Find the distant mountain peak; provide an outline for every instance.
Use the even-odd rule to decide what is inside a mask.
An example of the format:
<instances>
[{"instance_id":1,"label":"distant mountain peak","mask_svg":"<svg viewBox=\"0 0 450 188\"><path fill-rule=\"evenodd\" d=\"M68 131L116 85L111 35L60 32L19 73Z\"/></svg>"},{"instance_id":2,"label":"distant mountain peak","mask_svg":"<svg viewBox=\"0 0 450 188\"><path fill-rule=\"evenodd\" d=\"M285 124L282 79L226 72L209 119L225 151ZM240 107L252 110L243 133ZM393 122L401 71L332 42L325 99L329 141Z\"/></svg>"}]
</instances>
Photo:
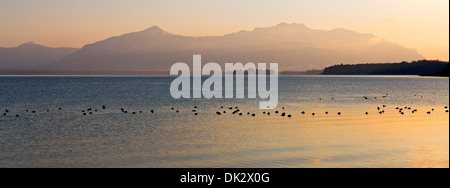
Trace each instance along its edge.
<instances>
[{"instance_id":1,"label":"distant mountain peak","mask_svg":"<svg viewBox=\"0 0 450 188\"><path fill-rule=\"evenodd\" d=\"M155 25L153 26L152 26L146 29L147 30L156 30L163 31L159 26Z\"/></svg>"},{"instance_id":2,"label":"distant mountain peak","mask_svg":"<svg viewBox=\"0 0 450 188\"><path fill-rule=\"evenodd\" d=\"M348 29L342 28L335 28L331 30L331 32L342 33L358 33L356 32Z\"/></svg>"},{"instance_id":3,"label":"distant mountain peak","mask_svg":"<svg viewBox=\"0 0 450 188\"><path fill-rule=\"evenodd\" d=\"M280 23L275 26L276 27L292 27L303 28L307 28L307 26L303 24L299 23L290 23L282 22L284 23Z\"/></svg>"},{"instance_id":4,"label":"distant mountain peak","mask_svg":"<svg viewBox=\"0 0 450 188\"><path fill-rule=\"evenodd\" d=\"M67 55L73 53L79 49L73 48L52 48L48 47L32 42L26 42L16 47L6 48L0 48L0 69L14 69L19 70L38 69L44 65L55 62Z\"/></svg>"},{"instance_id":5,"label":"distant mountain peak","mask_svg":"<svg viewBox=\"0 0 450 188\"><path fill-rule=\"evenodd\" d=\"M28 42L22 44L17 47L19 48L23 48L21 49L28 48L41 48L45 47L45 46L38 44L37 44L32 41Z\"/></svg>"},{"instance_id":6,"label":"distant mountain peak","mask_svg":"<svg viewBox=\"0 0 450 188\"><path fill-rule=\"evenodd\" d=\"M158 26L154 25L156 26L153 26L142 31L141 32L148 34L171 34L167 32L162 29Z\"/></svg>"},{"instance_id":7,"label":"distant mountain peak","mask_svg":"<svg viewBox=\"0 0 450 188\"><path fill-rule=\"evenodd\" d=\"M23 43L23 45L30 44L28 45L37 44L35 42L31 41Z\"/></svg>"}]
</instances>

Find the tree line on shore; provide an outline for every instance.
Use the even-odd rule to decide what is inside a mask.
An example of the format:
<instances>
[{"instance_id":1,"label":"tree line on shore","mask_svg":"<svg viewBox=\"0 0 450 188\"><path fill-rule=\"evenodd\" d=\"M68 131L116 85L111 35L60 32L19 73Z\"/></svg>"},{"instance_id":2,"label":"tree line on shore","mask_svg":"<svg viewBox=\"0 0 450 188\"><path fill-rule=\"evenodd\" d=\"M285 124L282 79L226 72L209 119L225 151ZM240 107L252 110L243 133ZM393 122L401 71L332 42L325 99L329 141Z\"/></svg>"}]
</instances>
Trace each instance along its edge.
<instances>
[{"instance_id":1,"label":"tree line on shore","mask_svg":"<svg viewBox=\"0 0 450 188\"><path fill-rule=\"evenodd\" d=\"M449 62L440 61L436 60L421 60L417 61L396 63L360 64L343 64L331 66L324 69L321 75L411 75L434 76L449 76Z\"/></svg>"}]
</instances>

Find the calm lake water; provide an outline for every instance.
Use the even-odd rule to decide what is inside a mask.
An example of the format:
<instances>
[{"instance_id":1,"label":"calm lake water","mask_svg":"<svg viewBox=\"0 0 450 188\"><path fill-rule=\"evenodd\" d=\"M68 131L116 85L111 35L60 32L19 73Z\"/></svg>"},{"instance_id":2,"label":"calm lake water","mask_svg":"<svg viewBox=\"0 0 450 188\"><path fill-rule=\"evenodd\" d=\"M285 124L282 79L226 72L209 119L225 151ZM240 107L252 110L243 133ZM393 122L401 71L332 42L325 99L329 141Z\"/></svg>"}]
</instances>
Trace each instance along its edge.
<instances>
[{"instance_id":1,"label":"calm lake water","mask_svg":"<svg viewBox=\"0 0 450 188\"><path fill-rule=\"evenodd\" d=\"M449 78L409 77L319 76L280 76L279 81L279 104L276 110L258 110L260 99L173 99L168 88L175 77L137 76L52 76L23 77L3 75L0 79L0 167L444 167L449 168L449 116L445 107L449 105ZM229 107L239 107L243 115L233 114ZM291 114L291 118L281 116L282 111ZM255 113L255 117L249 116L246 112ZM217 116L216 111L227 112ZM402 108L403 115L398 111Z\"/></svg>"}]
</instances>

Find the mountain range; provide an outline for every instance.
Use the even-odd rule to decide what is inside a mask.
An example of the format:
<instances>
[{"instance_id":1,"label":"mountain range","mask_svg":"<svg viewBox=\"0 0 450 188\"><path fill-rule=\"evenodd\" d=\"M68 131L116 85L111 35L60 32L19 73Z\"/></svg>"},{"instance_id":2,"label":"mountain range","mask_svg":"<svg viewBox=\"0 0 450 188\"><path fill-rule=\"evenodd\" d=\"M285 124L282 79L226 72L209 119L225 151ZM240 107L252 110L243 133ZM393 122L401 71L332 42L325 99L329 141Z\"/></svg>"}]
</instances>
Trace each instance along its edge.
<instances>
[{"instance_id":1,"label":"mountain range","mask_svg":"<svg viewBox=\"0 0 450 188\"><path fill-rule=\"evenodd\" d=\"M173 63L182 62L192 65L192 54L202 54L202 63L215 62L220 64L241 62L246 63L250 62L259 63L279 63L279 71L300 71L314 69L318 69L337 64L392 62L410 61L424 59L416 50L406 48L400 45L383 39L371 34L364 34L349 30L340 28L327 31L311 29L302 24L287 24L283 23L272 27L262 28L257 28L252 31L242 31L222 36L214 36L198 37L184 36L170 33L156 26L141 31L113 37L91 44L86 45L80 49L70 48L50 48L32 43L27 43L14 48L0 48L0 69L17 69L80 71L169 71Z\"/></svg>"},{"instance_id":2,"label":"mountain range","mask_svg":"<svg viewBox=\"0 0 450 188\"><path fill-rule=\"evenodd\" d=\"M0 70L4 69L25 70L30 70L37 69L48 66L50 63L55 62L67 55L75 52L80 49L74 48L52 48L43 46L32 42L28 42L21 45L17 47L11 48L4 48L0 47Z\"/></svg>"}]
</instances>

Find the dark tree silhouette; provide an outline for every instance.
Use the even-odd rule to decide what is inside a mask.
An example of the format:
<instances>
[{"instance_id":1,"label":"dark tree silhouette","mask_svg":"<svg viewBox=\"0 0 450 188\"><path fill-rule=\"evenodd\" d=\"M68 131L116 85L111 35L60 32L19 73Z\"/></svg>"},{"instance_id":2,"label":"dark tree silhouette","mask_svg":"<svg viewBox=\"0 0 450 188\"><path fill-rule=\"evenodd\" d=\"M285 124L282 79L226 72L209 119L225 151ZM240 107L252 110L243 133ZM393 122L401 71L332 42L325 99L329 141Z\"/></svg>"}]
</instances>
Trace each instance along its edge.
<instances>
[{"instance_id":1,"label":"dark tree silhouette","mask_svg":"<svg viewBox=\"0 0 450 188\"><path fill-rule=\"evenodd\" d=\"M367 64L358 64L354 65L346 64L337 65L325 68L322 74L325 75L418 75L441 76L449 76L448 72L448 68L449 62L446 62L434 60L420 60L420 61L393 63Z\"/></svg>"}]
</instances>

